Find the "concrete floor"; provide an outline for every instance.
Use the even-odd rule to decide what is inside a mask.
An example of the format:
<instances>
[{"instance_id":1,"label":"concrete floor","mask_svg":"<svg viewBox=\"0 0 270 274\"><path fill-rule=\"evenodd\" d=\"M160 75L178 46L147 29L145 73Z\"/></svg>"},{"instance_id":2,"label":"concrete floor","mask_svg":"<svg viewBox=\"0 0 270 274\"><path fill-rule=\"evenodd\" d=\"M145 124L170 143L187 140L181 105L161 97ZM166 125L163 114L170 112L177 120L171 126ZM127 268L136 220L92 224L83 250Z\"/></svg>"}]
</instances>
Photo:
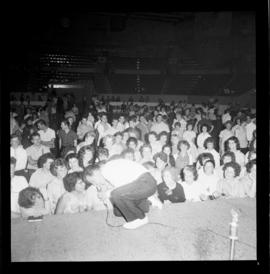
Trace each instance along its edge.
<instances>
[{"instance_id":1,"label":"concrete floor","mask_svg":"<svg viewBox=\"0 0 270 274\"><path fill-rule=\"evenodd\" d=\"M229 224L231 220L230 209L235 208L242 210L239 219L239 241L236 241L235 260L256 260L256 199L244 199L222 199L214 201L199 202L195 203L167 204L163 210L151 209L148 215L150 223L157 222L174 227L166 227L155 224L148 224L135 230L127 230L121 227L116 228L108 226L105 221L107 212L87 212L82 214L51 216L46 216L42 222L32 223L19 219L13 219L11 225L11 243L12 261L127 261L164 260L229 260ZM125 223L122 218L110 216L109 221L115 225Z\"/></svg>"}]
</instances>

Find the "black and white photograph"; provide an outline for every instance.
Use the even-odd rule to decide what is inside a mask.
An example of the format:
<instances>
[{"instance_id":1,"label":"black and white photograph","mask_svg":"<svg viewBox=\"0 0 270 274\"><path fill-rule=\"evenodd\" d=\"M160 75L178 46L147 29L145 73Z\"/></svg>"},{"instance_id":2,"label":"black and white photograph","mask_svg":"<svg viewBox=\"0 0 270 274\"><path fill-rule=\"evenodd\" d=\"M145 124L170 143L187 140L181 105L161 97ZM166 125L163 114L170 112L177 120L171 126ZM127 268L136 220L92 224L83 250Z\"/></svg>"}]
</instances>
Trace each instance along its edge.
<instances>
[{"instance_id":1,"label":"black and white photograph","mask_svg":"<svg viewBox=\"0 0 270 274\"><path fill-rule=\"evenodd\" d=\"M35 13L31 18L16 23L17 49L9 59L6 81L9 95L10 119L10 198L10 230L11 262L85 262L188 261L254 261L258 259L256 144L256 98L256 11L243 10L171 11L158 12L69 10L44 14Z\"/></svg>"}]
</instances>

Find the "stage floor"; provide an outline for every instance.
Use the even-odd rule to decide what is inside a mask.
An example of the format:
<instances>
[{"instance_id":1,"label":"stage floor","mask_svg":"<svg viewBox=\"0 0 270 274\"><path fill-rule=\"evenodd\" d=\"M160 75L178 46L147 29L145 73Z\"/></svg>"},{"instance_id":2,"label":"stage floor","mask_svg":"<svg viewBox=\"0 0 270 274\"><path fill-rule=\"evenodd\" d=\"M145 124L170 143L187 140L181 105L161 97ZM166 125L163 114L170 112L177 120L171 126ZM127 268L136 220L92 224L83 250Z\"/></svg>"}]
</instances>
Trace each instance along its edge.
<instances>
[{"instance_id":1,"label":"stage floor","mask_svg":"<svg viewBox=\"0 0 270 274\"><path fill-rule=\"evenodd\" d=\"M173 227L167 227L155 224L148 224L135 230L127 230L121 227L111 227L106 224L106 211L94 211L81 214L50 216L45 217L42 222L30 223L21 219L12 219L11 226L11 257L13 262L30 261L106 261L185 260L229 260L229 224L231 220L231 208L241 209L238 233L239 239L236 243L235 254L235 260L256 260L256 199L244 198L246 199L224 199L203 202L175 204L166 204L162 210L152 208L148 214L150 222L157 222ZM110 216L109 221L115 225L125 223L122 218Z\"/></svg>"}]
</instances>

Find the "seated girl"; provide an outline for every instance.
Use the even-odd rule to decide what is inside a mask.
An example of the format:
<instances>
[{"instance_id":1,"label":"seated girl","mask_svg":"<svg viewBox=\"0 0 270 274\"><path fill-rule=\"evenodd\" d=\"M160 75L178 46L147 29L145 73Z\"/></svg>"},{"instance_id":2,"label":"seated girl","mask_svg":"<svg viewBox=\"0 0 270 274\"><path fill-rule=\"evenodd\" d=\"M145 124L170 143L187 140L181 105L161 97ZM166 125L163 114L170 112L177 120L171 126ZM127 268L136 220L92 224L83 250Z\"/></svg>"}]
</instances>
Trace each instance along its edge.
<instances>
[{"instance_id":1,"label":"seated girl","mask_svg":"<svg viewBox=\"0 0 270 274\"><path fill-rule=\"evenodd\" d=\"M172 167L167 167L163 170L162 174L163 182L157 186L158 192L158 197L163 204L165 201L169 201L172 203L176 203L185 202L186 199L182 185L177 182L178 180L178 174L177 169L176 169Z\"/></svg>"},{"instance_id":2,"label":"seated girl","mask_svg":"<svg viewBox=\"0 0 270 274\"><path fill-rule=\"evenodd\" d=\"M23 218L43 216L44 215L50 214L50 205L48 200L45 201L43 196L39 190L39 189L32 187L28 187L19 192L18 202L20 209L21 214Z\"/></svg>"},{"instance_id":3,"label":"seated girl","mask_svg":"<svg viewBox=\"0 0 270 274\"><path fill-rule=\"evenodd\" d=\"M75 172L68 174L64 179L64 186L67 192L64 193L60 198L57 204L55 214L56 214L79 213L87 210L87 197L85 189L85 184L83 180L82 179L82 173L80 172Z\"/></svg>"},{"instance_id":4,"label":"seated girl","mask_svg":"<svg viewBox=\"0 0 270 274\"><path fill-rule=\"evenodd\" d=\"M245 191L245 193L248 197L252 198L256 197L256 159L254 159L247 163L246 168L246 175L240 179L240 183L242 183Z\"/></svg>"},{"instance_id":5,"label":"seated girl","mask_svg":"<svg viewBox=\"0 0 270 274\"><path fill-rule=\"evenodd\" d=\"M181 184L184 190L186 201L195 201L193 202L204 200L200 197L202 197L204 190L201 184L198 183L197 178L198 180L198 175L197 171L195 167L191 165L188 165L182 169L180 173L182 181Z\"/></svg>"},{"instance_id":6,"label":"seated girl","mask_svg":"<svg viewBox=\"0 0 270 274\"><path fill-rule=\"evenodd\" d=\"M68 154L65 159L67 163L68 170L68 174L74 172L79 172L83 171L82 167L79 166L79 163L78 158L76 153L70 153L72 154Z\"/></svg>"},{"instance_id":7,"label":"seated girl","mask_svg":"<svg viewBox=\"0 0 270 274\"><path fill-rule=\"evenodd\" d=\"M238 177L240 173L241 169L240 165L238 163L234 162L229 162L224 165L223 170L224 171L223 175L223 179L219 180L217 184L217 190L213 194L214 197L217 198L221 196L225 196L227 198L240 198L245 197L245 192L243 186L239 181Z\"/></svg>"}]
</instances>

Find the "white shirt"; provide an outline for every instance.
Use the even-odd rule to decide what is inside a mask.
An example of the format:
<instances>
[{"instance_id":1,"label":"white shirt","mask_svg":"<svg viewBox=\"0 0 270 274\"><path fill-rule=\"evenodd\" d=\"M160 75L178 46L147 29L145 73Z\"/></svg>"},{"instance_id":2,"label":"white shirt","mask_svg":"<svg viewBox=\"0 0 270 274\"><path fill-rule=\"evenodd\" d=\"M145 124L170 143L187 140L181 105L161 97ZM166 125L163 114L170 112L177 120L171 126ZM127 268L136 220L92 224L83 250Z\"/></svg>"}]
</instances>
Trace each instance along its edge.
<instances>
[{"instance_id":1,"label":"white shirt","mask_svg":"<svg viewBox=\"0 0 270 274\"><path fill-rule=\"evenodd\" d=\"M241 151L237 150L234 152L235 156L235 160L242 168L245 164L245 156Z\"/></svg>"},{"instance_id":2,"label":"white shirt","mask_svg":"<svg viewBox=\"0 0 270 274\"><path fill-rule=\"evenodd\" d=\"M41 141L42 141L46 142L51 141L51 140L56 138L55 131L53 129L49 128L46 128L48 129L44 132L43 130L39 130L38 132L40 135Z\"/></svg>"},{"instance_id":3,"label":"white shirt","mask_svg":"<svg viewBox=\"0 0 270 274\"><path fill-rule=\"evenodd\" d=\"M198 183L201 184L201 185L203 189L203 193L206 195L211 195L216 191L217 187L217 183L219 180L220 179L218 175L214 172L215 173L211 175L207 175L203 172L199 174Z\"/></svg>"},{"instance_id":4,"label":"white shirt","mask_svg":"<svg viewBox=\"0 0 270 274\"><path fill-rule=\"evenodd\" d=\"M118 187L124 185L125 185L134 181L143 174L148 172L149 171L140 164L136 162L125 159L116 159L118 160L113 160L108 162L102 167L101 168L101 172L105 179L110 182L113 186Z\"/></svg>"},{"instance_id":5,"label":"white shirt","mask_svg":"<svg viewBox=\"0 0 270 274\"><path fill-rule=\"evenodd\" d=\"M181 182L181 184L183 187L185 195L187 201L200 201L200 195L203 194L204 190L202 186L202 185L199 184L198 181L194 181L191 185L186 183L187 182Z\"/></svg>"},{"instance_id":6,"label":"white shirt","mask_svg":"<svg viewBox=\"0 0 270 274\"><path fill-rule=\"evenodd\" d=\"M40 158L39 157L46 153L49 153L50 151L51 150L47 147L43 145L38 146L32 145L26 149L27 155L27 156L32 158L32 159L36 161ZM33 164L28 163L27 168L30 169L36 169L38 168L37 164L35 165L31 165Z\"/></svg>"},{"instance_id":7,"label":"white shirt","mask_svg":"<svg viewBox=\"0 0 270 274\"><path fill-rule=\"evenodd\" d=\"M151 131L153 131L157 133L158 134L162 132L163 131L170 133L168 132L170 132L169 127L166 123L162 122L158 123L153 123L155 124L151 127Z\"/></svg>"},{"instance_id":8,"label":"white shirt","mask_svg":"<svg viewBox=\"0 0 270 274\"><path fill-rule=\"evenodd\" d=\"M28 187L28 185L27 181L24 176L14 176L11 180L11 211L13 212L20 213L20 208L18 202L19 192L24 189Z\"/></svg>"},{"instance_id":9,"label":"white shirt","mask_svg":"<svg viewBox=\"0 0 270 274\"><path fill-rule=\"evenodd\" d=\"M17 149L14 149L12 146L10 149L10 157L14 157L16 160L16 162L15 171L22 170L26 168L27 162L27 153L25 149L20 145Z\"/></svg>"},{"instance_id":10,"label":"white shirt","mask_svg":"<svg viewBox=\"0 0 270 274\"><path fill-rule=\"evenodd\" d=\"M247 139L249 142L252 141L253 135L253 131L256 130L256 125L252 122L248 123L250 124L246 124L246 131Z\"/></svg>"}]
</instances>

